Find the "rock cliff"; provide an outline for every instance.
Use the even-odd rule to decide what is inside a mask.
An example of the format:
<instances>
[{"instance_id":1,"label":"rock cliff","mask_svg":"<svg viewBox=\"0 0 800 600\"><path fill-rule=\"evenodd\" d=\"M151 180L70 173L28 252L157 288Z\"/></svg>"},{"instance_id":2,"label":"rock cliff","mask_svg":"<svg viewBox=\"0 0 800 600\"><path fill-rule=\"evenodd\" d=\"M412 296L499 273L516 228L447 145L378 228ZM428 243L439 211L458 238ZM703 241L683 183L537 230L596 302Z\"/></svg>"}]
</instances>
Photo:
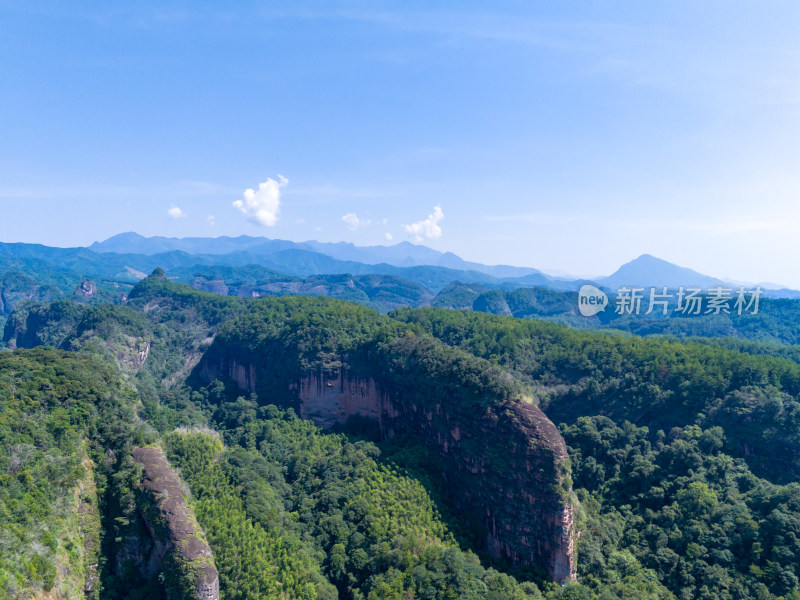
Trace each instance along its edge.
<instances>
[{"instance_id":1,"label":"rock cliff","mask_svg":"<svg viewBox=\"0 0 800 600\"><path fill-rule=\"evenodd\" d=\"M197 371L206 382L222 377L232 380L244 391L262 394L271 401L294 407L303 416L326 428L345 423L350 416L361 416L377 422L384 439L400 435L411 436L442 459L443 473L452 503L471 531L478 531L484 542L484 550L498 559L544 571L556 582L574 580L576 573L574 540L576 536L573 509L569 496L568 462L565 442L553 424L538 407L522 398L505 398L476 406L455 398L444 388L439 389L434 378L427 390L383 378L364 376L364 365L360 365L358 377L346 365L341 368L305 372L285 390L268 390L261 379L276 380L268 364L259 362L256 356L218 350L202 360Z\"/></svg>"},{"instance_id":2,"label":"rock cliff","mask_svg":"<svg viewBox=\"0 0 800 600\"><path fill-rule=\"evenodd\" d=\"M133 450L134 461L143 467L143 478L141 484L142 500L139 505L145 524L154 543L147 557L146 574L151 577L162 571L167 574L167 589L173 599L184 598L195 600L219 600L219 579L211 551L196 520L193 512L184 499L180 480L169 464L163 451L156 447L138 447Z\"/></svg>"},{"instance_id":3,"label":"rock cliff","mask_svg":"<svg viewBox=\"0 0 800 600\"><path fill-rule=\"evenodd\" d=\"M376 420L385 439L401 434L418 437L426 446L444 459L445 478L459 512L485 531L486 548L492 556L527 566L544 568L555 582L575 579L574 524L573 508L567 497L568 489L562 488L567 452L565 443L555 427L537 407L520 399L510 399L499 409L488 409L483 415L466 410L446 397L438 397L425 407L410 401L402 391L382 388L373 378L353 378L346 370L338 369L328 373L308 373L297 385L300 414L326 428L344 422L351 416L360 416Z\"/></svg>"}]
</instances>

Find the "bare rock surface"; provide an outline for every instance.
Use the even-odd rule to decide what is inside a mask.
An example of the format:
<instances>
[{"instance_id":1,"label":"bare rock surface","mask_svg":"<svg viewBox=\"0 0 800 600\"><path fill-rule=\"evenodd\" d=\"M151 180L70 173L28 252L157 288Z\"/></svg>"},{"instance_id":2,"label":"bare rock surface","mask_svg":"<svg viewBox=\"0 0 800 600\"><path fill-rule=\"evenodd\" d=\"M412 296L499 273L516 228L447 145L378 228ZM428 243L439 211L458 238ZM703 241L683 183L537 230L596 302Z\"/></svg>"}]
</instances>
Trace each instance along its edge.
<instances>
[{"instance_id":1,"label":"bare rock surface","mask_svg":"<svg viewBox=\"0 0 800 600\"><path fill-rule=\"evenodd\" d=\"M142 490L154 503L157 510L156 518L145 513L145 521L152 535L162 547L160 554L164 555L168 552L176 553L177 563L194 572L194 598L201 600L219 600L219 584L218 573L214 565L212 553L192 510L184 497L180 479L170 465L162 449L157 447L135 447L133 453L134 461L142 466L144 473L141 485Z\"/></svg>"}]
</instances>

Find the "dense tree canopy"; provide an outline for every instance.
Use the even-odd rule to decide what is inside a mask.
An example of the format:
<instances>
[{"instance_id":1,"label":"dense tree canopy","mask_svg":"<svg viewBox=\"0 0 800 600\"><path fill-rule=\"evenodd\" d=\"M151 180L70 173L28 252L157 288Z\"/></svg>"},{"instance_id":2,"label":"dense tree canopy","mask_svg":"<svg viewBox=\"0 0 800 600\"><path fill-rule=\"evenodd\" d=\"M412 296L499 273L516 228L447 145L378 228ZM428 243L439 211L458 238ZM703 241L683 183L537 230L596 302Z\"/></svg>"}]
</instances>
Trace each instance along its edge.
<instances>
[{"instance_id":1,"label":"dense tree canopy","mask_svg":"<svg viewBox=\"0 0 800 600\"><path fill-rule=\"evenodd\" d=\"M9 318L5 339L21 347L46 344L59 347L0 353L0 595L23 598L47 589L76 590L93 576L90 597L138 600L163 594L162 581L147 579L133 566L130 549L145 536L134 491L140 474L129 458L132 444L162 444L187 483L186 492L213 549L224 598L381 599L629 598L734 599L800 598L800 367L797 347L721 338L640 337L618 332L577 331L551 322L436 309L402 310L387 316L350 302L298 297L249 300L221 296L174 284L157 272L131 290L128 306L86 306L64 301L22 307ZM560 587L481 557L443 491L436 459L412 437L381 441L361 422L339 432L324 431L285 408L286 382L305 371L343 367L368 368L386 385L399 387L421 404L432 380L466 410L484 409L483 400L531 396L559 428L568 445L578 509L578 582ZM226 347L262 362L264 387L251 397L220 381L207 384L190 375L202 356ZM485 297L523 307L539 301L542 310L558 307L559 297L517 293ZM791 321L785 321L779 335L789 340Z\"/></svg>"}]
</instances>

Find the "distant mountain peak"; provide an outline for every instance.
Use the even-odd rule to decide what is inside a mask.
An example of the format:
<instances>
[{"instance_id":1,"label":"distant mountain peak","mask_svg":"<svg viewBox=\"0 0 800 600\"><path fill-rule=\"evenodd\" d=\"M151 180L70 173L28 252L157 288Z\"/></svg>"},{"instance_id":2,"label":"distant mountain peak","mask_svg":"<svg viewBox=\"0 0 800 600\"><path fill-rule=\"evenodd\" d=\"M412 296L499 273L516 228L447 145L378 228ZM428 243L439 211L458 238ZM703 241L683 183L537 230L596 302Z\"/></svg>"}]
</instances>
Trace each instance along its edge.
<instances>
[{"instance_id":1,"label":"distant mountain peak","mask_svg":"<svg viewBox=\"0 0 800 600\"><path fill-rule=\"evenodd\" d=\"M669 265L674 267L683 268L664 259L660 258L648 253L644 253L628 262L623 264L621 268L631 265Z\"/></svg>"},{"instance_id":2,"label":"distant mountain peak","mask_svg":"<svg viewBox=\"0 0 800 600\"><path fill-rule=\"evenodd\" d=\"M643 254L624 264L610 276L598 279L597 282L611 289L627 286L676 288L681 287L694 287L707 288L726 284L724 281L675 264L650 254Z\"/></svg>"},{"instance_id":3,"label":"distant mountain peak","mask_svg":"<svg viewBox=\"0 0 800 600\"><path fill-rule=\"evenodd\" d=\"M147 238L133 231L130 231L117 234L101 242L99 241L95 241L90 248L93 246L101 246L109 242L128 242L146 240Z\"/></svg>"}]
</instances>

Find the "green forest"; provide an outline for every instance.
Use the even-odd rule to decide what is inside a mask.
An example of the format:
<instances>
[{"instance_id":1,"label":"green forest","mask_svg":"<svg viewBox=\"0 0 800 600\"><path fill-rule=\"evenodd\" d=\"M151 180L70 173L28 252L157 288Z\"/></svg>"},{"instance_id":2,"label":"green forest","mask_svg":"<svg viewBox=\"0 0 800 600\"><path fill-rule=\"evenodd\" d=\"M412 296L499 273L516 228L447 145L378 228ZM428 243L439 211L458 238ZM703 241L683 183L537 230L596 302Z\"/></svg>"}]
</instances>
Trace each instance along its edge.
<instances>
[{"instance_id":1,"label":"green forest","mask_svg":"<svg viewBox=\"0 0 800 600\"><path fill-rule=\"evenodd\" d=\"M800 366L797 347L737 339L639 335L613 330L588 331L540 320L443 309L401 309L386 315L344 300L297 297L246 299L214 294L171 282L158 270L131 290L124 305L65 301L24 303L7 318L0 360L0 597L126 599L165 598L170 571L145 566L154 546L138 493L143 471L130 459L133 446L160 445L184 483L184 494L208 540L219 577L220 599L588 599L800 599ZM468 517L441 455L415 432L389 436L372 420L356 416L327 430L304 418L294 382L307 373L343 372L374 378L385 393L399 395L419 411L447 410L491 423L514 420L513 403L524 402L541 409L563 438L567 451L560 492L574 508L577 581L554 583L545 573L494 555L482 543L485 533ZM258 366L253 389L245 390L224 373L210 381L203 365L228 363L231 356ZM518 441L509 438L507 447L463 446L501 471Z\"/></svg>"}]
</instances>

